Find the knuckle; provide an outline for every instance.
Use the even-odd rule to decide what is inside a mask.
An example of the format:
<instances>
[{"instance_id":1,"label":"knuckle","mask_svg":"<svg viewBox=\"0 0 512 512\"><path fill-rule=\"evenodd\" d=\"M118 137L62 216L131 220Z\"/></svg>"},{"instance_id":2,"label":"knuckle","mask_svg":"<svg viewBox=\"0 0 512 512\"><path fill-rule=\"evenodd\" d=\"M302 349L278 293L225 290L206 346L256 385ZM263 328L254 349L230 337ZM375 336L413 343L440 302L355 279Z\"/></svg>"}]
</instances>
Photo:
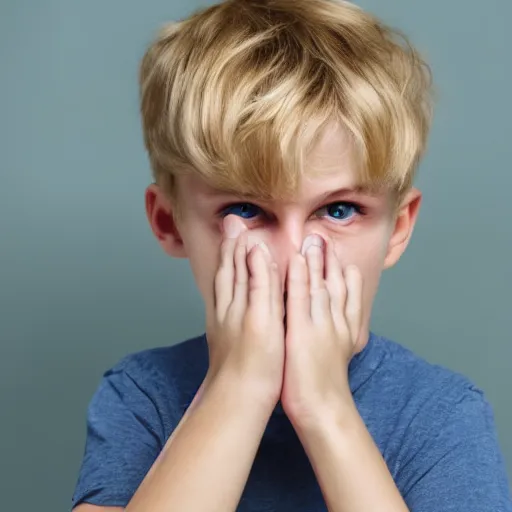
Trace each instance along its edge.
<instances>
[{"instance_id":1,"label":"knuckle","mask_svg":"<svg viewBox=\"0 0 512 512\"><path fill-rule=\"evenodd\" d=\"M241 243L237 243L235 248L234 249L235 254L240 255L244 255L246 251L246 247L242 244Z\"/></svg>"},{"instance_id":2,"label":"knuckle","mask_svg":"<svg viewBox=\"0 0 512 512\"><path fill-rule=\"evenodd\" d=\"M344 319L343 321L339 323L338 328L338 332L341 338L344 339L348 338L350 335L350 329L349 329L347 321Z\"/></svg>"},{"instance_id":3,"label":"knuckle","mask_svg":"<svg viewBox=\"0 0 512 512\"><path fill-rule=\"evenodd\" d=\"M342 295L342 292L338 287L328 286L328 291L329 295L332 299L339 300Z\"/></svg>"},{"instance_id":4,"label":"knuckle","mask_svg":"<svg viewBox=\"0 0 512 512\"><path fill-rule=\"evenodd\" d=\"M234 240L226 238L222 240L220 248L221 255L224 257L226 256L233 245L233 241Z\"/></svg>"},{"instance_id":5,"label":"knuckle","mask_svg":"<svg viewBox=\"0 0 512 512\"><path fill-rule=\"evenodd\" d=\"M243 327L246 334L251 337L256 338L264 337L267 330L267 323L264 318L261 318L261 315L255 315L248 311L244 318Z\"/></svg>"},{"instance_id":6,"label":"knuckle","mask_svg":"<svg viewBox=\"0 0 512 512\"><path fill-rule=\"evenodd\" d=\"M239 331L240 321L238 313L234 308L230 307L226 313L225 317L222 322L225 329L232 333L236 333Z\"/></svg>"},{"instance_id":7,"label":"knuckle","mask_svg":"<svg viewBox=\"0 0 512 512\"><path fill-rule=\"evenodd\" d=\"M294 289L290 288L288 292L288 301L292 300L303 300L309 298L310 294L309 290L304 286L305 287L296 288Z\"/></svg>"},{"instance_id":8,"label":"knuckle","mask_svg":"<svg viewBox=\"0 0 512 512\"><path fill-rule=\"evenodd\" d=\"M251 292L253 292L261 290L268 290L269 288L269 284L265 279L259 278L255 276L251 276L251 277L249 281L249 288Z\"/></svg>"},{"instance_id":9,"label":"knuckle","mask_svg":"<svg viewBox=\"0 0 512 512\"><path fill-rule=\"evenodd\" d=\"M247 260L250 265L253 266L257 263L258 259L258 249L256 246L250 250L247 255Z\"/></svg>"},{"instance_id":10,"label":"knuckle","mask_svg":"<svg viewBox=\"0 0 512 512\"><path fill-rule=\"evenodd\" d=\"M249 278L247 274L245 273L237 273L234 284L235 288L238 289L241 287L243 287L247 286L249 282Z\"/></svg>"},{"instance_id":11,"label":"knuckle","mask_svg":"<svg viewBox=\"0 0 512 512\"><path fill-rule=\"evenodd\" d=\"M306 285L306 280L300 276L293 274L292 274L288 276L288 282L291 288L292 287L305 287Z\"/></svg>"},{"instance_id":12,"label":"knuckle","mask_svg":"<svg viewBox=\"0 0 512 512\"><path fill-rule=\"evenodd\" d=\"M222 276L226 273L230 271L232 268L232 261L231 261L226 258L222 258L217 269L216 276L217 277Z\"/></svg>"},{"instance_id":13,"label":"knuckle","mask_svg":"<svg viewBox=\"0 0 512 512\"><path fill-rule=\"evenodd\" d=\"M329 290L324 286L319 285L311 288L310 293L313 297L321 299L328 298L330 297Z\"/></svg>"},{"instance_id":14,"label":"knuckle","mask_svg":"<svg viewBox=\"0 0 512 512\"><path fill-rule=\"evenodd\" d=\"M222 265L217 269L217 270L214 277L214 285L218 286L219 285L222 283L224 275L226 271L226 267Z\"/></svg>"}]
</instances>

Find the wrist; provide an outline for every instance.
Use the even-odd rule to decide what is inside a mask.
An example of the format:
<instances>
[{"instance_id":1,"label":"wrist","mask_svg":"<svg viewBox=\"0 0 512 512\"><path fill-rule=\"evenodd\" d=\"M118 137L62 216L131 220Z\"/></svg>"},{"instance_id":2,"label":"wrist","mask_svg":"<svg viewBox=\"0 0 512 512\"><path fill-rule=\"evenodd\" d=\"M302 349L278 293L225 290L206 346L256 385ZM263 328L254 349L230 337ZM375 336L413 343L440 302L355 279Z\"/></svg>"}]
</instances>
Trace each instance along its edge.
<instances>
[{"instance_id":1,"label":"wrist","mask_svg":"<svg viewBox=\"0 0 512 512\"><path fill-rule=\"evenodd\" d=\"M228 371L224 370L216 373L208 373L205 379L203 395L202 399L208 396L221 401L227 406L251 414L266 416L270 416L276 405L279 399L279 392L275 392L272 388L252 379L242 377L235 375Z\"/></svg>"},{"instance_id":2,"label":"wrist","mask_svg":"<svg viewBox=\"0 0 512 512\"><path fill-rule=\"evenodd\" d=\"M329 437L332 432L350 432L356 423L361 420L360 414L354 401L350 391L342 396L337 396L335 400L327 401L318 403L308 414L289 418L300 439L317 438L319 439Z\"/></svg>"}]
</instances>

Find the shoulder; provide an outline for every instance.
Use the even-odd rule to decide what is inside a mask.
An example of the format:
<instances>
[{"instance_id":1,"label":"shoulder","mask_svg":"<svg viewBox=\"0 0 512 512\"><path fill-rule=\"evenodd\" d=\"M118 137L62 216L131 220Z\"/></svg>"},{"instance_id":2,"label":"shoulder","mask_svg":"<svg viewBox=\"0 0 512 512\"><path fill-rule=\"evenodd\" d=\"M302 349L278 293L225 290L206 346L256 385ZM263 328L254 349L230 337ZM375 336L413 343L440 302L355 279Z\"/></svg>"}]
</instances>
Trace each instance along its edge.
<instances>
[{"instance_id":1,"label":"shoulder","mask_svg":"<svg viewBox=\"0 0 512 512\"><path fill-rule=\"evenodd\" d=\"M208 363L208 354L205 336L198 336L170 346L159 347L133 353L126 355L104 373L100 383L89 405L89 417L107 418L114 414L119 419L127 411L129 416L133 414L140 414L158 424L161 438L165 439L172 431L191 402L206 374Z\"/></svg>"},{"instance_id":2,"label":"shoulder","mask_svg":"<svg viewBox=\"0 0 512 512\"><path fill-rule=\"evenodd\" d=\"M165 372L179 361L181 363L185 363L187 366L194 365L198 358L200 359L206 347L206 341L204 335L199 335L182 341L175 344L157 347L131 353L124 356L112 367L111 371L139 371L142 369L158 369Z\"/></svg>"},{"instance_id":3,"label":"shoulder","mask_svg":"<svg viewBox=\"0 0 512 512\"><path fill-rule=\"evenodd\" d=\"M382 403L374 425L379 444L397 484L411 509L422 508L428 495L433 510L441 510L458 495L466 510L509 510L510 502L505 465L497 434L493 410L484 392L467 376L440 365L430 363L403 346L386 338L378 337L376 344L380 353L380 363L375 373L374 385L380 388L380 399ZM481 490L481 496L474 493L475 488ZM373 400L374 407L379 402Z\"/></svg>"},{"instance_id":4,"label":"shoulder","mask_svg":"<svg viewBox=\"0 0 512 512\"><path fill-rule=\"evenodd\" d=\"M363 404L363 410L372 410L368 415L373 423L372 427L382 446L387 446L389 455L395 455L397 464L422 453L427 457L439 450L443 451L461 443L468 443L488 437L491 445L496 446L496 430L493 410L483 390L465 375L438 364L431 363L400 344L383 337L376 337L374 349L379 353L378 364L368 387L366 399Z\"/></svg>"},{"instance_id":5,"label":"shoulder","mask_svg":"<svg viewBox=\"0 0 512 512\"><path fill-rule=\"evenodd\" d=\"M418 449L422 442L438 436L441 432L446 436L458 429L461 437L480 436L484 431L494 435L494 418L492 408L484 392L468 377L439 364L434 364L419 356L409 349L387 338L374 335L372 339L371 355L367 356L373 368L372 372L354 396L359 397L360 411L380 445L389 447L390 452L402 451L408 448L412 451Z\"/></svg>"},{"instance_id":6,"label":"shoulder","mask_svg":"<svg viewBox=\"0 0 512 512\"><path fill-rule=\"evenodd\" d=\"M130 354L121 359L105 373L89 404L87 416L87 436L84 455L73 499L73 506L86 501L92 504L107 506L126 505L154 462L169 436L178 423L204 376L202 372L207 359L204 337L199 336L171 346L161 347Z\"/></svg>"},{"instance_id":7,"label":"shoulder","mask_svg":"<svg viewBox=\"0 0 512 512\"><path fill-rule=\"evenodd\" d=\"M208 366L208 352L205 337L201 336L190 338L174 345L158 347L129 354L120 359L114 366L105 372L105 376L116 373L125 373L142 385L152 386L156 384L160 385L164 383L172 387L177 385L183 387L187 387L189 383L194 386L196 380L203 378Z\"/></svg>"},{"instance_id":8,"label":"shoulder","mask_svg":"<svg viewBox=\"0 0 512 512\"><path fill-rule=\"evenodd\" d=\"M404 346L383 336L375 336L375 345L380 355L380 362L376 376L386 388L394 388L407 402L414 401L415 397L419 400L436 400L448 405L460 401L464 396L477 400L485 399L483 390L478 387L470 378L443 365L430 362Z\"/></svg>"}]
</instances>

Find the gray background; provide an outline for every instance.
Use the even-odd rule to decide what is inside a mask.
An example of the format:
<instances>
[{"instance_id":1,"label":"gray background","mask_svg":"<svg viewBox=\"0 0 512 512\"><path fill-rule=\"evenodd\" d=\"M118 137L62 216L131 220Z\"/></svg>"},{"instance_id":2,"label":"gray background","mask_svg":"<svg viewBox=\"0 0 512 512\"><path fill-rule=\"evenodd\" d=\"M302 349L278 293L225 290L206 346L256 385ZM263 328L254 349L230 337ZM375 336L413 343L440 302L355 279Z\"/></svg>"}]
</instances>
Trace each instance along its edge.
<instances>
[{"instance_id":1,"label":"gray background","mask_svg":"<svg viewBox=\"0 0 512 512\"><path fill-rule=\"evenodd\" d=\"M144 214L143 191L151 177L141 139L137 97L137 67L145 47L161 22L185 16L207 2L167 0L136 1L0 0L0 362L0 494L4 511L51 511L68 510L83 450L86 408L103 371L127 353L179 341L203 330L202 307L186 262L167 259L151 235ZM510 339L512 237L510 205L512 147L511 134L512 32L508 26L512 15L511 0L429 0L364 0L359 3L407 32L430 59L441 94L430 147L417 184L424 191L424 202L413 241L399 266L385 273L375 307L373 329L406 345L425 358L466 374L484 389L494 407L501 443L510 470L512 466L511 364L512 354Z\"/></svg>"}]
</instances>

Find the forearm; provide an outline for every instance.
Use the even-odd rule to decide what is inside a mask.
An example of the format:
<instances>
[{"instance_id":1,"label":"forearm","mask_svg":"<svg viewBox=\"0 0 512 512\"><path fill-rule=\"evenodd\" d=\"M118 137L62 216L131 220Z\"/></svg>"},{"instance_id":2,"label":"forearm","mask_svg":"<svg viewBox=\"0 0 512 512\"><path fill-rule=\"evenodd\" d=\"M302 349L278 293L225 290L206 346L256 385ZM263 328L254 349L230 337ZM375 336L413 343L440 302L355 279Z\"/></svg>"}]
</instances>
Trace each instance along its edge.
<instances>
[{"instance_id":1,"label":"forearm","mask_svg":"<svg viewBox=\"0 0 512 512\"><path fill-rule=\"evenodd\" d=\"M199 402L195 404L192 411L186 415L176 429L126 509L127 512L156 512L174 510L184 510L192 512L227 512L236 510L272 408L257 405L237 386L219 380L205 390Z\"/></svg>"},{"instance_id":2,"label":"forearm","mask_svg":"<svg viewBox=\"0 0 512 512\"><path fill-rule=\"evenodd\" d=\"M389 512L407 512L408 509L395 484L386 464L358 412L355 404L350 403L341 414L337 414L319 421L315 426L310 426L306 431L298 433L313 467L327 505L330 512L366 512L370 511Z\"/></svg>"}]
</instances>

